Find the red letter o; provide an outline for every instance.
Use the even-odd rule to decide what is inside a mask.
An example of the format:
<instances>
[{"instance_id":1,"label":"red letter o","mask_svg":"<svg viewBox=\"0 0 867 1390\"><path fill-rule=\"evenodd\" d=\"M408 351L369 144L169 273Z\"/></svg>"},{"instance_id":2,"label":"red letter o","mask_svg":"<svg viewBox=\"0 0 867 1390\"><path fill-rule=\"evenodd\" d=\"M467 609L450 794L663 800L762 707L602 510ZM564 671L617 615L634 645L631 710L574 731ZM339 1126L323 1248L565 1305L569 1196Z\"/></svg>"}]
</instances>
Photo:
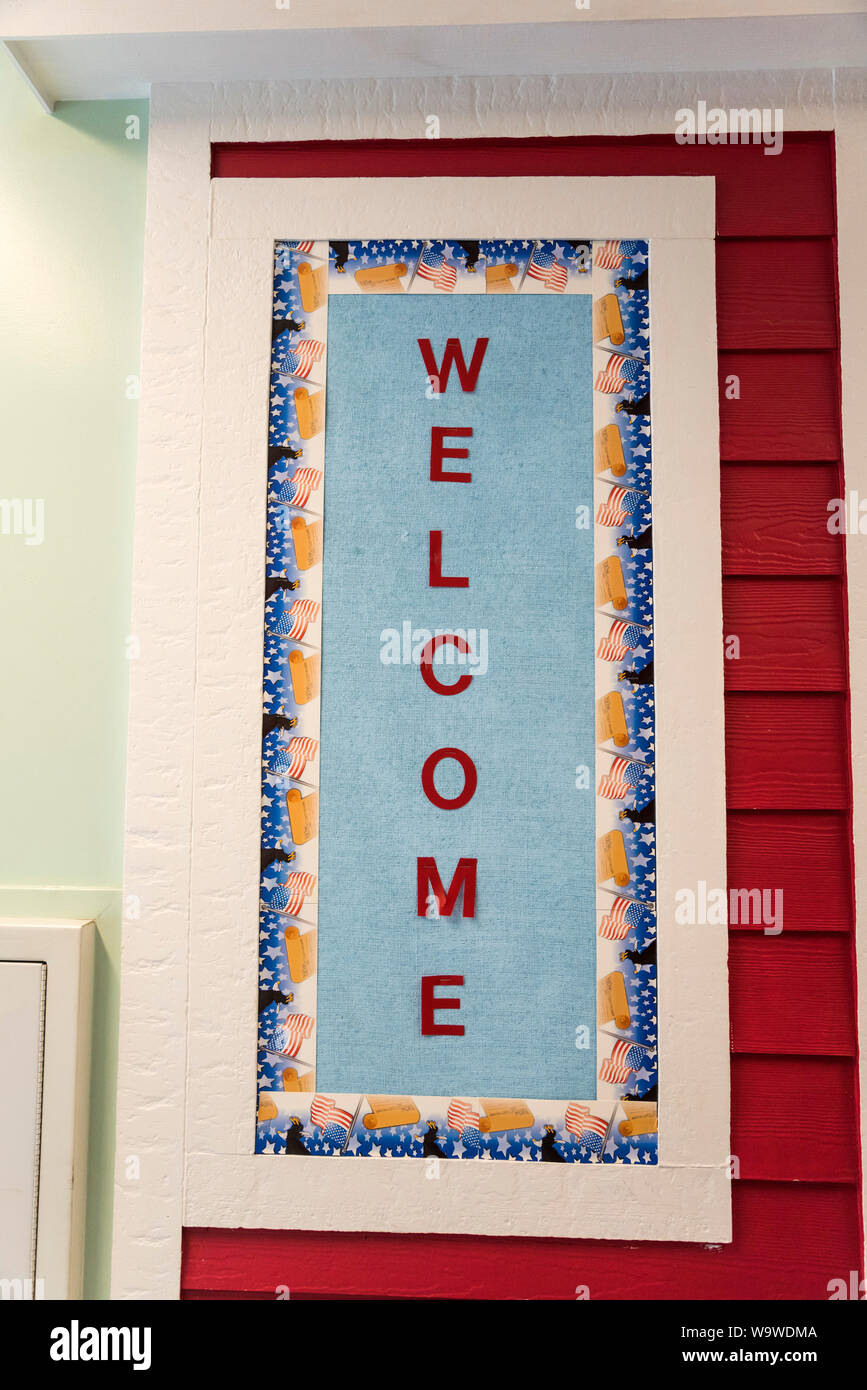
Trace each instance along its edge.
<instances>
[{"instance_id":1,"label":"red letter o","mask_svg":"<svg viewBox=\"0 0 867 1390\"><path fill-rule=\"evenodd\" d=\"M470 801L475 793L477 785L477 770L471 758L461 749L450 747L445 747L437 750L428 757L424 764L421 775L422 786L426 795L433 805L441 809L460 809ZM448 758L453 759L460 763L465 777L464 787L457 797L451 800L441 797L434 784L434 772L441 761Z\"/></svg>"}]
</instances>

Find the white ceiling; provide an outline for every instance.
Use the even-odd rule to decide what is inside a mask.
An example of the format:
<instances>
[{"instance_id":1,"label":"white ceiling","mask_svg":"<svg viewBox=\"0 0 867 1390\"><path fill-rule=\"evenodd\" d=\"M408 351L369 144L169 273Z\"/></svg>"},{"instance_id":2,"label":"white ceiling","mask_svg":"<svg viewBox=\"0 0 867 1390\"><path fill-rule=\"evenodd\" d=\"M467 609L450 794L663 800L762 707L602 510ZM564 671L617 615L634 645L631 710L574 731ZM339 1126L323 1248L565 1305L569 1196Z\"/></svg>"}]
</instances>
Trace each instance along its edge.
<instances>
[{"instance_id":1,"label":"white ceiling","mask_svg":"<svg viewBox=\"0 0 867 1390\"><path fill-rule=\"evenodd\" d=\"M494 26L527 23L529 13L535 23L590 24L617 21L732 17L827 15L864 12L864 0L534 0L531 9L525 0L436 0L435 7L427 0L311 0L148 0L144 5L127 0L1 0L0 31L5 38L21 38L81 35L282 30L393 27Z\"/></svg>"},{"instance_id":2,"label":"white ceiling","mask_svg":"<svg viewBox=\"0 0 867 1390\"><path fill-rule=\"evenodd\" d=\"M435 26L413 23L390 28L380 21L395 8L388 0L353 7L353 12L381 22L362 27L347 22L332 30L307 27L311 10L308 0L292 0L283 25L274 28L275 0L238 8L234 0L196 0L197 12L224 26L203 32L80 32L106 9L105 0L65 1L63 14L79 21L58 32L55 0L40 0L41 29L25 28L29 0L1 0L0 32L9 37L8 50L49 108L57 100L147 97L152 82L284 81L304 77L330 78L518 75L651 72L749 71L857 67L867 60L867 23L862 0L705 0L700 12L723 11L728 17L642 18L651 10L689 14L699 7L690 0L591 0L591 12L567 8L569 22L504 23L501 16L528 12L527 0L501 0L496 23L442 23L454 0L438 0ZM152 0L150 7L129 6L124 12L142 28L166 20L164 0ZM230 28L231 14L268 19L255 31ZM430 18L433 9L404 1L400 11L408 21L420 12ZM345 0L320 0L315 11L334 18ZM172 11L178 25L190 11L182 0L174 0ZM553 0L536 0L532 12L548 15ZM465 1L461 7L464 17L487 7ZM829 5L849 13L791 13L804 10L826 10ZM782 4L789 10L784 16L768 16ZM560 15L571 0L555 0ZM117 0L111 0L107 10L122 11ZM614 11L634 18L607 18ZM606 22L592 21L602 11ZM144 7L148 17L134 15Z\"/></svg>"}]
</instances>

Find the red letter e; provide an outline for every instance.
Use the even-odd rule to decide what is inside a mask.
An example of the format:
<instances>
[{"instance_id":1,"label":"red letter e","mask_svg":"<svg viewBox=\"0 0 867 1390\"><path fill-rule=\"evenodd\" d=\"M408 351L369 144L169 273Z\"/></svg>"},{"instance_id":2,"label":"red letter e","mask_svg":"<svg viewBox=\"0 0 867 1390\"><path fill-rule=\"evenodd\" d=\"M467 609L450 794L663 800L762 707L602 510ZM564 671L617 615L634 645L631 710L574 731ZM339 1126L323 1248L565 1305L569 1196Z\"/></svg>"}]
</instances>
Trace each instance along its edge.
<instances>
[{"instance_id":1,"label":"red letter e","mask_svg":"<svg viewBox=\"0 0 867 1390\"><path fill-rule=\"evenodd\" d=\"M456 997L437 999L434 994L436 986L463 986L464 977L448 975L424 976L421 981L421 1034L425 1036L448 1035L463 1035L465 1031L463 1025L437 1025L434 1020L434 1010L459 1010L462 1002Z\"/></svg>"}]
</instances>

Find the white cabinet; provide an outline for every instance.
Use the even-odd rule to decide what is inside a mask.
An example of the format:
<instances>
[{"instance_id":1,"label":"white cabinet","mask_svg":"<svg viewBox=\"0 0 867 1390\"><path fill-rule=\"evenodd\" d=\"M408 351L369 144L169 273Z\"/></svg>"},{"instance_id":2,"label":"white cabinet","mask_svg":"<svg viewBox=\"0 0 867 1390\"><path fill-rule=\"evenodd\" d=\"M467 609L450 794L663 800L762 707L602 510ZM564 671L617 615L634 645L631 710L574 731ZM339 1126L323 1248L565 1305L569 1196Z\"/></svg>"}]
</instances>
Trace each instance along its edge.
<instances>
[{"instance_id":1,"label":"white cabinet","mask_svg":"<svg viewBox=\"0 0 867 1390\"><path fill-rule=\"evenodd\" d=\"M0 1295L3 1299L72 1298L81 1296L90 1052L93 936L93 923L62 920L0 919Z\"/></svg>"},{"instance_id":2,"label":"white cabinet","mask_svg":"<svg viewBox=\"0 0 867 1390\"><path fill-rule=\"evenodd\" d=\"M40 1146L44 1028L44 994L46 966L42 963L0 961L0 1277L2 1290L19 1295L35 1289L37 1213Z\"/></svg>"}]
</instances>

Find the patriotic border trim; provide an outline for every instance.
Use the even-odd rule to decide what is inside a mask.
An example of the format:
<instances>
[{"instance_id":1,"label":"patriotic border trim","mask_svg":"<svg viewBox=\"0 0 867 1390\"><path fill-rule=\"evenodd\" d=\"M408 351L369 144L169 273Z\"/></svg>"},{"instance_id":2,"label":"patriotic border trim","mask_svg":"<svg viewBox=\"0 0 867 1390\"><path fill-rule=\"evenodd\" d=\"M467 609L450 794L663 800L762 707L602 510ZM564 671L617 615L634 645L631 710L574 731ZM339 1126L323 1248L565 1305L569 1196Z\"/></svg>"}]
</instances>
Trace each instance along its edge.
<instances>
[{"instance_id":1,"label":"patriotic border trim","mask_svg":"<svg viewBox=\"0 0 867 1390\"><path fill-rule=\"evenodd\" d=\"M656 906L650 379L649 245L645 240L401 240L331 242L281 241L275 243L269 433L264 656L256 1153L351 1157L371 1156L656 1164L658 1157ZM597 1096L582 1100L320 1095L315 1091L318 778L321 629L321 575L328 297L333 293L592 293L594 357L594 536L596 627L596 767L576 770L576 787L595 777L597 847Z\"/></svg>"}]
</instances>

